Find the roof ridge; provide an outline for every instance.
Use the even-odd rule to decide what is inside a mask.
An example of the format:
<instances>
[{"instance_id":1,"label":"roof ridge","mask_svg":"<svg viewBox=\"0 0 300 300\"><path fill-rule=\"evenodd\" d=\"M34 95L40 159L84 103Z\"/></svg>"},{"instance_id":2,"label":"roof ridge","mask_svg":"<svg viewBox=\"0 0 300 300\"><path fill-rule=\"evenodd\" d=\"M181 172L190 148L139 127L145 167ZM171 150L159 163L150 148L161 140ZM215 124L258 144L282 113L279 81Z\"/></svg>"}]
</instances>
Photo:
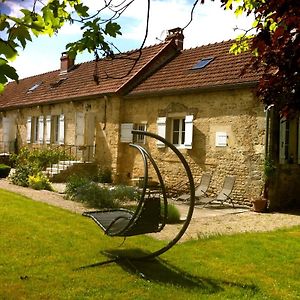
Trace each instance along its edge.
<instances>
[{"instance_id":1,"label":"roof ridge","mask_svg":"<svg viewBox=\"0 0 300 300\"><path fill-rule=\"evenodd\" d=\"M191 50L207 47L212 46L216 46L214 45L221 44L219 45L225 44L230 42L234 42L236 40L232 39L227 39L229 40L224 40L220 42L216 42L210 43L205 44L194 47L187 48L182 50L182 52L186 51Z\"/></svg>"}]
</instances>

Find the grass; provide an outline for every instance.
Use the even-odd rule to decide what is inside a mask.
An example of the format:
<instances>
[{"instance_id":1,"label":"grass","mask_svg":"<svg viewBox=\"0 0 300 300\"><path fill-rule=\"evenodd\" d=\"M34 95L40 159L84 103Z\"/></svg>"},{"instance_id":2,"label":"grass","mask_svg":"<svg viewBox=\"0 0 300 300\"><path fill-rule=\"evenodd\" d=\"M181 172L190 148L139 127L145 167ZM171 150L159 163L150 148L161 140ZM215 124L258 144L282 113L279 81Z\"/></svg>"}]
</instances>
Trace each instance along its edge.
<instances>
[{"instance_id":1,"label":"grass","mask_svg":"<svg viewBox=\"0 0 300 300\"><path fill-rule=\"evenodd\" d=\"M106 237L91 220L58 208L46 205L12 193L0 190L0 299L150 299L300 299L299 279L300 275L300 227L266 233L253 233L208 238L191 241L177 245L154 262L126 262L97 266L99 262L107 259L103 252L138 252L147 247L147 250L158 249L163 243L146 236L128 238L123 246L119 247L123 239ZM145 274L144 279L139 273Z\"/></svg>"}]
</instances>

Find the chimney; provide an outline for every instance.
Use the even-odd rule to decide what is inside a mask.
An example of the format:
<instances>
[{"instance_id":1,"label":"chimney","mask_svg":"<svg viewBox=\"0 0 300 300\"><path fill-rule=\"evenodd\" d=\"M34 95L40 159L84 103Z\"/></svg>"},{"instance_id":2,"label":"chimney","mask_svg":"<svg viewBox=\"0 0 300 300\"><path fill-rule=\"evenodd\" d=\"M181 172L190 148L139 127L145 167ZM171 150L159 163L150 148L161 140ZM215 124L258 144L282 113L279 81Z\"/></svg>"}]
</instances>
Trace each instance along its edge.
<instances>
[{"instance_id":1,"label":"chimney","mask_svg":"<svg viewBox=\"0 0 300 300\"><path fill-rule=\"evenodd\" d=\"M168 34L165 40L168 41L170 40L174 40L176 46L179 51L183 50L183 42L184 38L183 31L181 28L178 27L173 29L168 30Z\"/></svg>"},{"instance_id":2,"label":"chimney","mask_svg":"<svg viewBox=\"0 0 300 300\"><path fill-rule=\"evenodd\" d=\"M66 53L68 52L62 52L61 59L60 57L61 64L60 71L60 75L64 75L68 73L67 72L73 69L75 60L69 57L70 56Z\"/></svg>"}]
</instances>

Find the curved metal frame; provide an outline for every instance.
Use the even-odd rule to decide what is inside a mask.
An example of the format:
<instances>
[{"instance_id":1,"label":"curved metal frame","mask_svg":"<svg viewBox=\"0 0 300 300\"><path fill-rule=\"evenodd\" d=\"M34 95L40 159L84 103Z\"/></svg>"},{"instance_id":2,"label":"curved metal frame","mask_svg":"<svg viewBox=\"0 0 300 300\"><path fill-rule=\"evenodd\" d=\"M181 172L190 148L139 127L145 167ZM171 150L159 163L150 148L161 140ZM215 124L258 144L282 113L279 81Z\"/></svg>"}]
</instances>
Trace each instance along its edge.
<instances>
[{"instance_id":1,"label":"curved metal frame","mask_svg":"<svg viewBox=\"0 0 300 300\"><path fill-rule=\"evenodd\" d=\"M190 203L189 208L186 219L182 226L181 230L178 233L167 245L156 251L144 256L136 258L130 258L137 260L152 259L164 253L170 249L179 241L186 231L189 225L192 218L193 213L195 204L195 189L193 177L191 171L187 162L184 157L176 147L165 139L153 133L137 130L132 130L133 134L145 135L158 140L162 142L172 150L177 156L180 160L184 167L189 181L190 189ZM138 149L144 149L141 151L148 153L147 155L152 163L153 159L147 150L139 145ZM144 178L144 186L143 191L146 190L146 184L148 180L148 174ZM156 163L153 164L157 167ZM162 181L162 176L161 179Z\"/></svg>"}]
</instances>

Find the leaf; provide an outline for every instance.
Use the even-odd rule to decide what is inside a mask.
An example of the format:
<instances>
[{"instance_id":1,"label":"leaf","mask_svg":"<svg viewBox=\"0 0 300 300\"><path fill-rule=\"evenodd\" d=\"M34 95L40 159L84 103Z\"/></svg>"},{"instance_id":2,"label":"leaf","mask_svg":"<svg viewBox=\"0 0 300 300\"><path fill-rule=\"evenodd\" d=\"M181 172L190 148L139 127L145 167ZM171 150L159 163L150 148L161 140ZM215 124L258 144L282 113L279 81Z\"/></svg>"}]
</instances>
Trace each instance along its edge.
<instances>
[{"instance_id":1,"label":"leaf","mask_svg":"<svg viewBox=\"0 0 300 300\"><path fill-rule=\"evenodd\" d=\"M13 46L15 45L9 45L9 42L6 42L2 40L0 40L0 53L4 54L7 59L11 61L12 61L16 58L17 54L17 52L15 48ZM15 44L14 42L13 44Z\"/></svg>"},{"instance_id":2,"label":"leaf","mask_svg":"<svg viewBox=\"0 0 300 300\"><path fill-rule=\"evenodd\" d=\"M18 82L19 77L16 71L16 69L11 66L7 64L4 64L0 66L0 74L5 76L9 78ZM2 83L1 81L0 83Z\"/></svg>"}]
</instances>

